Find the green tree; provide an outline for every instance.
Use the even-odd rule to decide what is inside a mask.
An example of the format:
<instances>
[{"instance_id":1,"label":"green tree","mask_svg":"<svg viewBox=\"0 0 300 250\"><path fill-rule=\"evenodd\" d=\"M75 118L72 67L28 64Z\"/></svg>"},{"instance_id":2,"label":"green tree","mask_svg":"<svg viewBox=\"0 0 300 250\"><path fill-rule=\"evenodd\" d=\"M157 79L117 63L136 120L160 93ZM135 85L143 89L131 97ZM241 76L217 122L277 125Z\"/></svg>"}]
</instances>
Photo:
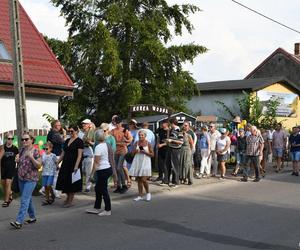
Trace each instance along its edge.
<instances>
[{"instance_id":1,"label":"green tree","mask_svg":"<svg viewBox=\"0 0 300 250\"><path fill-rule=\"evenodd\" d=\"M195 82L190 73L183 69L182 65L187 62L192 62L198 55L207 51L205 47L191 43L186 45L168 46L174 35L181 36L185 28L190 34L194 28L188 18L190 14L200 11L198 7L189 4L169 6L165 0L146 0L142 1L132 0L93 0L52 0L54 5L61 8L61 13L66 19L69 30L69 36L68 41L62 44L53 40L50 44L53 50L60 51L57 55L75 83L76 87L73 101L68 101L65 106L71 119L71 111L79 117L89 114L97 120L108 120L112 114L128 115L129 105L139 103L152 103L171 107L175 110L184 110L185 101L189 98L198 93Z\"/></svg>"},{"instance_id":2,"label":"green tree","mask_svg":"<svg viewBox=\"0 0 300 250\"><path fill-rule=\"evenodd\" d=\"M241 115L242 119L247 121L247 122L260 128L264 128L268 129L276 126L277 122L276 117L276 112L280 103L278 98L272 98L268 100L265 104L266 109L263 109L263 105L257 96L249 93L244 90L242 96L236 99L238 106L239 106L240 114L234 114L230 108L225 103L220 101L215 101L223 110L225 115L227 115L226 118L223 118L227 123L232 121L236 115Z\"/></svg>"}]
</instances>

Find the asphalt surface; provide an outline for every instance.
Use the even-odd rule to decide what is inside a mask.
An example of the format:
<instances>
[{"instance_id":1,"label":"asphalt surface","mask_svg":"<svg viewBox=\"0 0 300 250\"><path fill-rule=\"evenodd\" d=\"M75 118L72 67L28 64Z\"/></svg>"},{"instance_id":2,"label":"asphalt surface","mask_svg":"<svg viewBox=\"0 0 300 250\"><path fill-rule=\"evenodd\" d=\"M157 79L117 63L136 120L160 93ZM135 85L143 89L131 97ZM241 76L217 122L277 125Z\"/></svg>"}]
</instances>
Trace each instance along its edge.
<instances>
[{"instance_id":1,"label":"asphalt surface","mask_svg":"<svg viewBox=\"0 0 300 250\"><path fill-rule=\"evenodd\" d=\"M102 217L85 213L85 209L93 207L93 195L77 195L75 206L67 209L62 207L62 200L58 200L51 206L41 207L41 197L35 197L34 200L36 205L38 222L32 225L24 225L21 230L16 230L10 227L9 222L14 220L19 205L16 199L9 208L0 208L0 249L128 249L251 249L299 249L300 235L300 200L299 196L300 184L300 177L291 176L289 170L279 174L270 174L265 179L258 183L249 182L243 183L233 179L222 181L215 179L196 181L194 186L186 186L175 189L163 188L152 184L153 198L151 202L141 201L136 203L131 199L135 196L136 185L125 196L116 195L112 196L112 216Z\"/></svg>"}]
</instances>

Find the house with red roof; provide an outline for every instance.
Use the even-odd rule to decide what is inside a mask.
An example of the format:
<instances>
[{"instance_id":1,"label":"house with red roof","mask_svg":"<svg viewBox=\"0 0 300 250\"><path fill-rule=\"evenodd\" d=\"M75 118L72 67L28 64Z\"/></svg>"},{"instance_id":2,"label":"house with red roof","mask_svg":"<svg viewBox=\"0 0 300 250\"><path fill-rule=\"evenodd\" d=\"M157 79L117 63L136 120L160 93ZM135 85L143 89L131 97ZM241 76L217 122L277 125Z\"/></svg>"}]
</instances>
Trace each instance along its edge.
<instances>
[{"instance_id":1,"label":"house with red roof","mask_svg":"<svg viewBox=\"0 0 300 250\"><path fill-rule=\"evenodd\" d=\"M21 39L23 56L24 74L28 125L29 129L40 129L50 126L42 116L45 112L56 118L58 117L59 103L59 98L63 96L72 96L73 90L73 83L45 41L42 35L37 29L21 5L19 5ZM0 92L0 115L1 119L0 128L0 133L16 129L16 123L15 106L13 86L12 51L12 44L10 32L9 7L9 0L0 0Z\"/></svg>"},{"instance_id":2,"label":"house with red roof","mask_svg":"<svg viewBox=\"0 0 300 250\"><path fill-rule=\"evenodd\" d=\"M224 109L221 107L220 102L224 103L234 115L240 115L240 110L236 99L243 97L244 91L258 96L263 105L271 98L278 98L280 104L277 110L278 121L282 121L284 125L288 128L299 124L300 110L300 103L299 99L300 91L300 43L295 43L294 54L288 52L282 48L278 48L243 79L239 80L234 80L198 83L197 85L200 92L200 96L194 96L186 105L194 115L213 115L219 117L221 120L230 118L224 114Z\"/></svg>"}]
</instances>

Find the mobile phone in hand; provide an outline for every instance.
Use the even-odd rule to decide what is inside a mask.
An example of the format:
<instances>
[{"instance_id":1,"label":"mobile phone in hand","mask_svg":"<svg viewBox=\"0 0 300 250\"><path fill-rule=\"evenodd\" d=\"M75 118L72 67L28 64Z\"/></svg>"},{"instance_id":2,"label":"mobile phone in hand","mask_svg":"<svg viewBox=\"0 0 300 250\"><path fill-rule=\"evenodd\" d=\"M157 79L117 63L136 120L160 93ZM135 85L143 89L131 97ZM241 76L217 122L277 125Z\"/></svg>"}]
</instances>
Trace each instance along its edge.
<instances>
[{"instance_id":1,"label":"mobile phone in hand","mask_svg":"<svg viewBox=\"0 0 300 250\"><path fill-rule=\"evenodd\" d=\"M139 148L141 151L144 150L143 146L139 146Z\"/></svg>"}]
</instances>

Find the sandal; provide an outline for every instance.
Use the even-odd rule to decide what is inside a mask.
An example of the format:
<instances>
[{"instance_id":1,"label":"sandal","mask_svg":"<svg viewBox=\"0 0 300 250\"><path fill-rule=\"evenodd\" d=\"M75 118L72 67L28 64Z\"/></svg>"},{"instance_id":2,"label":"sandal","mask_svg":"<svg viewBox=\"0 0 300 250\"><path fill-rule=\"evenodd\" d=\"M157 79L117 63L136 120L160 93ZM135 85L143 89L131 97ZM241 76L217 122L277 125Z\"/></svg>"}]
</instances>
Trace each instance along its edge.
<instances>
[{"instance_id":1,"label":"sandal","mask_svg":"<svg viewBox=\"0 0 300 250\"><path fill-rule=\"evenodd\" d=\"M10 201L5 201L4 203L3 201L2 207L9 207Z\"/></svg>"},{"instance_id":2,"label":"sandal","mask_svg":"<svg viewBox=\"0 0 300 250\"><path fill-rule=\"evenodd\" d=\"M10 204L13 200L13 194L11 193L9 197L9 202Z\"/></svg>"},{"instance_id":3,"label":"sandal","mask_svg":"<svg viewBox=\"0 0 300 250\"><path fill-rule=\"evenodd\" d=\"M42 206L50 205L55 201L51 200L45 200L42 202Z\"/></svg>"}]
</instances>

